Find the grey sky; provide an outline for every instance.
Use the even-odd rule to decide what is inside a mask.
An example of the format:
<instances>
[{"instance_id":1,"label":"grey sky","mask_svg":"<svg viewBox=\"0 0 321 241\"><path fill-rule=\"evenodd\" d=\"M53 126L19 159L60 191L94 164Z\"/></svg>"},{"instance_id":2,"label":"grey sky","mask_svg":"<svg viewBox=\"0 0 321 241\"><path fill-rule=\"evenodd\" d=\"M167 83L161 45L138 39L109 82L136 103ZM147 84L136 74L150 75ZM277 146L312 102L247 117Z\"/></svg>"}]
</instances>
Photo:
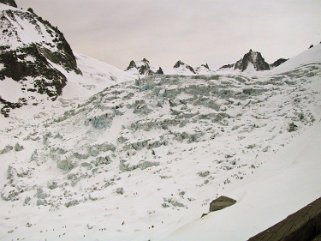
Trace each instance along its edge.
<instances>
[{"instance_id":1,"label":"grey sky","mask_svg":"<svg viewBox=\"0 0 321 241\"><path fill-rule=\"evenodd\" d=\"M179 59L194 66L208 62L212 68L217 68L224 64L235 62L246 52L251 48L260 51L267 61L271 62L280 57L291 57L303 51L311 44L318 44L321 40L321 0L315 0L16 0L17 4L22 8L32 7L38 14L47 19L64 33L74 50L99 59L122 68L126 67L131 59L141 59L146 56L155 66L172 66Z\"/></svg>"}]
</instances>

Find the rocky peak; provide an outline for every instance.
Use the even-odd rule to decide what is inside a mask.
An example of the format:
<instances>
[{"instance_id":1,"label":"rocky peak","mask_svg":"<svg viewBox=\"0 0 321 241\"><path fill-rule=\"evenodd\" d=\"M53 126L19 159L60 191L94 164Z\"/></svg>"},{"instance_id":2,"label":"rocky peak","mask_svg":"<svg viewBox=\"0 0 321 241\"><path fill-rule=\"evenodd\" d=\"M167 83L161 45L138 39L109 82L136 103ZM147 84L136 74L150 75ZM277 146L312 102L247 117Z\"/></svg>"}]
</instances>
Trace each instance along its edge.
<instances>
[{"instance_id":1,"label":"rocky peak","mask_svg":"<svg viewBox=\"0 0 321 241\"><path fill-rule=\"evenodd\" d=\"M143 58L142 62L144 62L146 64L150 64L149 60L148 60L145 58Z\"/></svg>"},{"instance_id":2,"label":"rocky peak","mask_svg":"<svg viewBox=\"0 0 321 241\"><path fill-rule=\"evenodd\" d=\"M174 68L179 68L181 66L186 64L184 63L183 62L179 60L179 62L178 60L174 66Z\"/></svg>"},{"instance_id":3,"label":"rocky peak","mask_svg":"<svg viewBox=\"0 0 321 241\"><path fill-rule=\"evenodd\" d=\"M0 0L0 4L1 3L17 8L17 5L15 1L13 0Z\"/></svg>"},{"instance_id":4,"label":"rocky peak","mask_svg":"<svg viewBox=\"0 0 321 241\"><path fill-rule=\"evenodd\" d=\"M134 60L131 60L129 64L129 65L126 70L129 70L133 68L137 68L137 66Z\"/></svg>"},{"instance_id":5,"label":"rocky peak","mask_svg":"<svg viewBox=\"0 0 321 241\"><path fill-rule=\"evenodd\" d=\"M238 69L242 71L244 71L248 68L250 64L252 64L255 70L259 71L264 70L269 70L270 68L269 64L265 62L265 61L260 52L252 51L254 50L250 49L249 52L244 55L243 58L236 62L234 69Z\"/></svg>"},{"instance_id":6,"label":"rocky peak","mask_svg":"<svg viewBox=\"0 0 321 241\"><path fill-rule=\"evenodd\" d=\"M157 71L157 69L150 66L150 61L145 58L141 59L143 60L137 61L132 60L126 70L127 71L131 71L135 74L142 75L151 75L156 73L157 74L162 74L162 70L160 67Z\"/></svg>"},{"instance_id":7,"label":"rocky peak","mask_svg":"<svg viewBox=\"0 0 321 241\"><path fill-rule=\"evenodd\" d=\"M174 66L174 68L185 68L192 72L194 74L196 74L195 70L191 66L186 64L180 60L179 61L178 60Z\"/></svg>"},{"instance_id":8,"label":"rocky peak","mask_svg":"<svg viewBox=\"0 0 321 241\"><path fill-rule=\"evenodd\" d=\"M203 64L200 66L203 67L209 70L210 69L207 63Z\"/></svg>"}]
</instances>

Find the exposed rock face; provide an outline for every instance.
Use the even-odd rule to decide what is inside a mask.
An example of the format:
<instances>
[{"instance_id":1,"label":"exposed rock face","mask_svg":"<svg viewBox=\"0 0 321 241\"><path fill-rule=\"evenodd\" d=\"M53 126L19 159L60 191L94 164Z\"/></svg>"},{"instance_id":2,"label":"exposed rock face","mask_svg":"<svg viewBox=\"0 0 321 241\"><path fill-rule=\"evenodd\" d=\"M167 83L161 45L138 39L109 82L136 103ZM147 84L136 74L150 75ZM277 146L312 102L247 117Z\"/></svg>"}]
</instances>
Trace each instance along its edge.
<instances>
[{"instance_id":1,"label":"exposed rock face","mask_svg":"<svg viewBox=\"0 0 321 241\"><path fill-rule=\"evenodd\" d=\"M233 67L236 69L240 69L238 70L244 71L248 68L250 64L252 64L255 70L259 71L264 70L269 70L270 68L269 64L265 62L265 61L260 52L257 52L250 50L248 53L243 56L243 58L236 62L235 66Z\"/></svg>"},{"instance_id":2,"label":"exposed rock face","mask_svg":"<svg viewBox=\"0 0 321 241\"><path fill-rule=\"evenodd\" d=\"M250 51L243 56L243 58L238 61L234 64L228 64L221 67L220 70L229 69L233 69L242 71L242 72L250 68L252 68L257 71L268 70L270 69L270 65L266 62L265 61L260 52L253 51L252 48Z\"/></svg>"},{"instance_id":3,"label":"exposed rock face","mask_svg":"<svg viewBox=\"0 0 321 241\"><path fill-rule=\"evenodd\" d=\"M142 75L152 75L154 73L150 68L149 64L145 64L147 65L142 65L139 69L139 74Z\"/></svg>"},{"instance_id":4,"label":"exposed rock face","mask_svg":"<svg viewBox=\"0 0 321 241\"><path fill-rule=\"evenodd\" d=\"M10 78L21 85L21 91L25 97L14 103L1 98L0 103L3 103L0 107L3 115L7 116L11 108L18 108L26 104L31 100L34 101L33 92L46 95L54 100L61 94L67 80L63 73L51 64L53 63L59 65L67 71L73 71L79 74L81 73L77 66L76 59L70 46L61 32L47 21L32 12L19 10L5 9L0 12L0 29L1 33L0 40L0 64L2 67L0 70L0 81L6 78ZM8 1L10 3L14 4L14 2Z\"/></svg>"},{"instance_id":5,"label":"exposed rock face","mask_svg":"<svg viewBox=\"0 0 321 241\"><path fill-rule=\"evenodd\" d=\"M313 48L315 46L313 44L309 46L309 49Z\"/></svg>"},{"instance_id":6,"label":"exposed rock face","mask_svg":"<svg viewBox=\"0 0 321 241\"><path fill-rule=\"evenodd\" d=\"M14 7L17 7L17 5L14 0L0 0L0 4L1 3Z\"/></svg>"},{"instance_id":7,"label":"exposed rock face","mask_svg":"<svg viewBox=\"0 0 321 241\"><path fill-rule=\"evenodd\" d=\"M174 66L174 68L178 69L179 68L185 68L192 72L194 74L196 74L195 70L189 65L188 65L183 62L179 60L179 62L178 60Z\"/></svg>"},{"instance_id":8,"label":"exposed rock face","mask_svg":"<svg viewBox=\"0 0 321 241\"><path fill-rule=\"evenodd\" d=\"M212 212L214 212L225 208L234 205L236 202L236 200L230 198L225 196L220 196L220 197L214 200L210 203L210 207L209 211Z\"/></svg>"},{"instance_id":9,"label":"exposed rock face","mask_svg":"<svg viewBox=\"0 0 321 241\"><path fill-rule=\"evenodd\" d=\"M251 241L307 241L315 241L320 240L321 236L321 198L320 198L303 208L297 212L289 216L285 219L272 227L253 237L248 240Z\"/></svg>"},{"instance_id":10,"label":"exposed rock face","mask_svg":"<svg viewBox=\"0 0 321 241\"><path fill-rule=\"evenodd\" d=\"M275 62L271 64L272 69L273 68L277 67L287 61L289 59L280 58L279 59L275 61Z\"/></svg>"},{"instance_id":11,"label":"exposed rock face","mask_svg":"<svg viewBox=\"0 0 321 241\"><path fill-rule=\"evenodd\" d=\"M234 64L225 64L227 65L223 65L220 69L220 70L225 69L230 69L234 68Z\"/></svg>"}]
</instances>

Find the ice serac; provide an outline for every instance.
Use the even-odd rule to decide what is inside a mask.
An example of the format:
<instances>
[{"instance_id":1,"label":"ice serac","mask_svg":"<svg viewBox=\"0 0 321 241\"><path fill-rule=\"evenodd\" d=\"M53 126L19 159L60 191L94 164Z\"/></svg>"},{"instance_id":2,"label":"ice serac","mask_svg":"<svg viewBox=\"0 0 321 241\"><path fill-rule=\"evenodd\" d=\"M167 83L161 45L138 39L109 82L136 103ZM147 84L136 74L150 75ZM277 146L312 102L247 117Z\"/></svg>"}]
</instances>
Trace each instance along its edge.
<instances>
[{"instance_id":1,"label":"ice serac","mask_svg":"<svg viewBox=\"0 0 321 241\"><path fill-rule=\"evenodd\" d=\"M20 89L16 90L21 98L14 101L1 97L0 101L1 105L1 112L4 116L8 116L10 109L20 107L38 98L48 97L54 101L61 93L66 84L67 80L66 76L62 73L61 69L67 72L81 73L77 66L76 59L70 46L61 32L47 21L43 19L32 11L25 11L18 9L13 9L10 7L2 7L0 14L0 29L1 33L0 40L0 80L13 81L20 85ZM10 6L15 4L14 1L6 1Z\"/></svg>"},{"instance_id":2,"label":"ice serac","mask_svg":"<svg viewBox=\"0 0 321 241\"><path fill-rule=\"evenodd\" d=\"M17 5L15 1L13 0L0 0L0 4L1 3L14 7L17 7Z\"/></svg>"}]
</instances>

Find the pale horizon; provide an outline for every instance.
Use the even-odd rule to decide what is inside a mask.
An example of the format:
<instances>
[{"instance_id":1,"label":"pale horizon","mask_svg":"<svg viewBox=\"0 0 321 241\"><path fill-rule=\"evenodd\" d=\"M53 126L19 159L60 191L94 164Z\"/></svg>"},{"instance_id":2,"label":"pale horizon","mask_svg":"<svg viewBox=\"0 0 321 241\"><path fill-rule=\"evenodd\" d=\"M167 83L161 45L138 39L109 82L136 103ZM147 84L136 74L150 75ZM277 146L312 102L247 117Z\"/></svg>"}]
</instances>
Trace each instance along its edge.
<instances>
[{"instance_id":1,"label":"pale horizon","mask_svg":"<svg viewBox=\"0 0 321 241\"><path fill-rule=\"evenodd\" d=\"M226 64L234 63L251 49L261 52L267 62L271 63L280 58L290 58L304 51L312 44L317 45L321 40L321 2L317 0L301 1L297 0L269 1L258 1L248 0L240 2L235 0L219 1L202 0L197 2L190 0L183 1L169 0L158 2L150 0L140 0L136 1L124 0L70 0L66 1L58 0L53 2L48 0L17 0L18 7L26 9L30 7L34 9L37 14L48 20L62 31L74 51L93 57L123 69L127 67L131 60L139 60L145 57L155 66L169 67L174 65L177 60L181 60L195 67L207 62L211 68L216 69Z\"/></svg>"}]
</instances>

